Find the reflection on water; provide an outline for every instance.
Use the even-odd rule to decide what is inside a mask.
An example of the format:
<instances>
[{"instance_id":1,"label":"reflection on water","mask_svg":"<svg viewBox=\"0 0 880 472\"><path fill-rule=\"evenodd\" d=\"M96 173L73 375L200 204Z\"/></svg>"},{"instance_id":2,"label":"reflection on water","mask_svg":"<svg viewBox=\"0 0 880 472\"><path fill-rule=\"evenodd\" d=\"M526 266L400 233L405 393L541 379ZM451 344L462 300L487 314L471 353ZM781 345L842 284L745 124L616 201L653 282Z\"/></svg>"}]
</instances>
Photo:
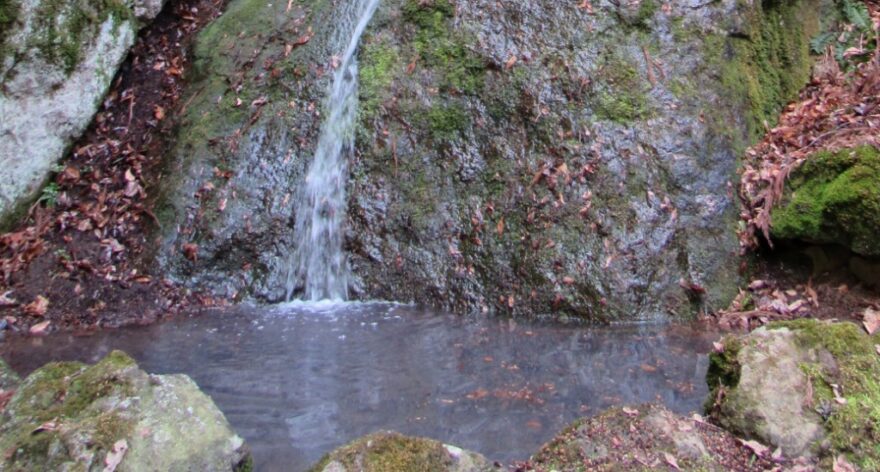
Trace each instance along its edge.
<instances>
[{"instance_id":1,"label":"reflection on water","mask_svg":"<svg viewBox=\"0 0 880 472\"><path fill-rule=\"evenodd\" d=\"M681 414L699 409L707 391L703 379L714 334L684 326L637 326L591 329L551 325L517 324L509 320L474 320L405 306L382 304L312 305L292 304L278 308L242 308L172 321L150 327L103 332L84 337L64 333L41 339L13 339L0 346L0 353L19 372L26 373L51 360L95 361L113 349L123 349L137 359L145 370L156 373L187 373L213 398L235 428L251 445L259 470L303 470L328 451L356 437L382 428L431 437L477 451L501 462L525 458L572 420L615 404L659 401Z\"/></svg>"}]
</instances>

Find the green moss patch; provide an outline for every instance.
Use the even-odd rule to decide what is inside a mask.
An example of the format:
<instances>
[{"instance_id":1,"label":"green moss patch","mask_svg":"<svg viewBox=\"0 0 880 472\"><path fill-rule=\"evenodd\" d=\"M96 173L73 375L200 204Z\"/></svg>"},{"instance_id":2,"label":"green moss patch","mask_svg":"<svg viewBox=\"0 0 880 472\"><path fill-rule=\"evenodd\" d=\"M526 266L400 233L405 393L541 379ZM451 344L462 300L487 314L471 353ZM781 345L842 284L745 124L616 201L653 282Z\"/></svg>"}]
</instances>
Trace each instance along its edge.
<instances>
[{"instance_id":1,"label":"green moss patch","mask_svg":"<svg viewBox=\"0 0 880 472\"><path fill-rule=\"evenodd\" d=\"M850 323L824 323L814 320L797 320L770 324L769 329L788 328L795 332L797 341L805 348L828 351L833 357L837 365L804 365L804 370L811 378L813 386L813 404L826 416L825 427L833 455L845 453L849 460L864 470L877 470L880 466L880 357L875 350L875 345L880 343L880 337L867 335L860 326ZM834 400L833 385L837 385L838 393L846 400L843 404Z\"/></svg>"},{"instance_id":2,"label":"green moss patch","mask_svg":"<svg viewBox=\"0 0 880 472\"><path fill-rule=\"evenodd\" d=\"M439 472L448 471L453 462L441 443L429 439L408 437L395 433L377 433L365 437L338 449L326 456L310 470L314 472L320 472L330 463L334 461L341 463L348 470L357 470L365 472L407 472L412 471Z\"/></svg>"},{"instance_id":3,"label":"green moss patch","mask_svg":"<svg viewBox=\"0 0 880 472\"><path fill-rule=\"evenodd\" d=\"M403 8L404 19L418 27L413 41L415 49L419 57L424 64L438 73L440 90L469 94L477 93L483 86L486 66L483 60L467 46L472 42L462 32L454 31L449 21L455 12L453 4L448 0L407 0Z\"/></svg>"},{"instance_id":4,"label":"green moss patch","mask_svg":"<svg viewBox=\"0 0 880 472\"><path fill-rule=\"evenodd\" d=\"M767 127L775 125L780 110L788 103L809 80L812 63L810 52L810 40L819 30L819 2L812 0L794 1L772 1L754 2L747 14L748 19L741 32L732 36L707 38L708 55L707 59L718 71L723 88L730 96L739 98L746 113L749 142L754 142L764 135Z\"/></svg>"},{"instance_id":5,"label":"green moss patch","mask_svg":"<svg viewBox=\"0 0 880 472\"><path fill-rule=\"evenodd\" d=\"M386 99L391 98L389 89L393 81L395 72L402 63L397 46L392 43L391 39L382 36L367 39L363 44L359 57L360 64L359 79L359 109L362 119L368 120L375 116L378 109Z\"/></svg>"},{"instance_id":6,"label":"green moss patch","mask_svg":"<svg viewBox=\"0 0 880 472\"><path fill-rule=\"evenodd\" d=\"M640 75L635 65L630 61L615 54L608 54L597 73L596 82L593 92L593 105L595 113L599 118L624 124L648 117L649 113L647 93L649 89L648 80Z\"/></svg>"},{"instance_id":7,"label":"green moss patch","mask_svg":"<svg viewBox=\"0 0 880 472\"><path fill-rule=\"evenodd\" d=\"M880 152L871 145L832 152L823 151L815 154L793 173L788 184L784 201L772 212L772 235L777 238L802 240L819 243L837 243L849 247L855 252L866 255L880 255L880 241L877 237L880 232Z\"/></svg>"}]
</instances>

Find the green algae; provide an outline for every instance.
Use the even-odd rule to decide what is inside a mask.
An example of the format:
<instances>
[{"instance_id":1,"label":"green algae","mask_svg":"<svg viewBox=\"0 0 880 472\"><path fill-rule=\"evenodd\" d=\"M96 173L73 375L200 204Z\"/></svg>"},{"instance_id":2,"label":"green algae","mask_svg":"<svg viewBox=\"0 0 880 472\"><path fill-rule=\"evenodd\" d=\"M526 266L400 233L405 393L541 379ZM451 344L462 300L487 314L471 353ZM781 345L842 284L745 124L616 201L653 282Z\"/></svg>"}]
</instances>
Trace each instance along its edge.
<instances>
[{"instance_id":1,"label":"green algae","mask_svg":"<svg viewBox=\"0 0 880 472\"><path fill-rule=\"evenodd\" d=\"M464 107L458 104L453 103L433 106L428 112L427 117L429 127L432 137L436 140L452 139L456 137L466 129L470 122L470 116L464 108Z\"/></svg>"},{"instance_id":2,"label":"green algae","mask_svg":"<svg viewBox=\"0 0 880 472\"><path fill-rule=\"evenodd\" d=\"M880 229L880 151L872 146L863 146L853 149L846 149L835 152L823 151L813 155L790 177L784 200L772 212L772 234L774 238L789 239L798 239L816 243L836 243L849 247L855 252L866 255L880 255L880 242L877 238Z\"/></svg>"}]
</instances>

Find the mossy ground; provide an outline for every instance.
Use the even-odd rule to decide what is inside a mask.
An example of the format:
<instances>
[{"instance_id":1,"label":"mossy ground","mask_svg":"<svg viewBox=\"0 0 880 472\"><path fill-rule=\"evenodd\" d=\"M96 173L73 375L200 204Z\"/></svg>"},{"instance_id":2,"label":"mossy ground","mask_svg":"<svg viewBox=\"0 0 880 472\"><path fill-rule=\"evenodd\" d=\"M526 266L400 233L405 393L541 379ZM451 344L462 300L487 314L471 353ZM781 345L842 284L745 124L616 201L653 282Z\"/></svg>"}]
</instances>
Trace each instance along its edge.
<instances>
[{"instance_id":1,"label":"mossy ground","mask_svg":"<svg viewBox=\"0 0 880 472\"><path fill-rule=\"evenodd\" d=\"M7 50L7 46L5 44L6 38L11 28L18 19L20 11L20 6L17 0L0 0L0 62L4 59Z\"/></svg>"},{"instance_id":2,"label":"mossy ground","mask_svg":"<svg viewBox=\"0 0 880 472\"><path fill-rule=\"evenodd\" d=\"M646 118L649 114L647 93L649 87L633 63L615 54L608 54L597 73L597 80L598 84L594 92L593 104L596 115L600 118L623 124Z\"/></svg>"},{"instance_id":3,"label":"mossy ground","mask_svg":"<svg viewBox=\"0 0 880 472\"><path fill-rule=\"evenodd\" d=\"M859 254L875 256L880 254L880 203L880 151L872 146L864 146L853 149L846 149L835 152L824 151L814 154L792 176L789 182L785 200L772 211L772 235L777 238L801 240L818 243L837 243L849 247Z\"/></svg>"},{"instance_id":4,"label":"mossy ground","mask_svg":"<svg viewBox=\"0 0 880 472\"><path fill-rule=\"evenodd\" d=\"M346 470L368 472L407 472L411 471L438 472L446 471L452 463L448 453L440 442L428 439L409 437L393 433L376 433L357 440L352 443L341 448L326 456L313 467L309 472L321 472L331 461L336 461L345 466Z\"/></svg>"}]
</instances>

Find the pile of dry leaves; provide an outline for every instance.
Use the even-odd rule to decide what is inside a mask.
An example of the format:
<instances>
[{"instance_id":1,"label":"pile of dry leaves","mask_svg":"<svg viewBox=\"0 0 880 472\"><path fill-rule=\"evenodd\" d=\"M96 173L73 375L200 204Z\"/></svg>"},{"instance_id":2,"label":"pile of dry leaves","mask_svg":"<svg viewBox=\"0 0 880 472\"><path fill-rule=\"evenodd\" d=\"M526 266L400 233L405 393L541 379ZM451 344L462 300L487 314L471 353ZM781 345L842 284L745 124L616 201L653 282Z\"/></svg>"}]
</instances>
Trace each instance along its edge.
<instances>
[{"instance_id":1,"label":"pile of dry leaves","mask_svg":"<svg viewBox=\"0 0 880 472\"><path fill-rule=\"evenodd\" d=\"M781 116L778 126L769 131L762 142L748 150L741 178L740 192L744 208L741 216L747 227L739 236L744 251L756 248L759 244L759 235L770 245L770 212L782 196L786 180L793 170L815 153L822 150L837 150L864 144L880 145L880 43L873 45L863 44L848 51L849 57L868 57L868 61L853 66L844 73L831 51L815 66L813 82L802 91L798 102L789 106ZM875 0L867 3L875 31L880 30L880 7Z\"/></svg>"},{"instance_id":2,"label":"pile of dry leaves","mask_svg":"<svg viewBox=\"0 0 880 472\"><path fill-rule=\"evenodd\" d=\"M187 0L169 5L142 34L116 78L108 95L90 127L63 163L63 167L17 227L0 237L0 323L38 335L60 325L74 327L103 325L108 326L150 322L188 301L170 282L155 279L140 268L147 247L146 238L155 219L147 190L159 178L163 155L168 143L172 124L167 112L179 106L187 60L187 47L197 31L220 13L224 0Z\"/></svg>"}]
</instances>

